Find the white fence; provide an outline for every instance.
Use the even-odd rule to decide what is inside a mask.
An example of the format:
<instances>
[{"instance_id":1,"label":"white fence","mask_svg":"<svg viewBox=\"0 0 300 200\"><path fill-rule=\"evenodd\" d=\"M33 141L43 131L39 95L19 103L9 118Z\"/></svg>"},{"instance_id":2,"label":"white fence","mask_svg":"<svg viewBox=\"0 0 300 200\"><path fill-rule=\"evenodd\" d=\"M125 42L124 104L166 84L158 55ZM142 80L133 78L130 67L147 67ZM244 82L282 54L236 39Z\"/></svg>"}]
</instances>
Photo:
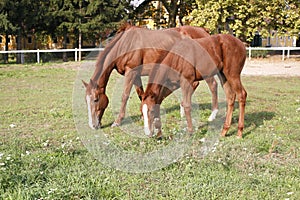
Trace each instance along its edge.
<instances>
[{"instance_id":1,"label":"white fence","mask_svg":"<svg viewBox=\"0 0 300 200\"><path fill-rule=\"evenodd\" d=\"M248 47L246 48L248 51L249 59L251 59L252 51L266 50L269 51L282 51L282 60L285 60L285 52L287 52L286 55L287 58L290 58L290 51L295 50L300 50L300 47Z\"/></svg>"},{"instance_id":2,"label":"white fence","mask_svg":"<svg viewBox=\"0 0 300 200\"><path fill-rule=\"evenodd\" d=\"M78 61L78 53L81 52L102 51L105 49L103 48L94 48L84 49L80 49L74 48L76 49L65 49L45 50L16 50L4 51L0 51L0 54L6 54L25 53L36 53L37 55L37 63L40 63L40 53L45 53L70 52L74 52L74 60L77 61ZM290 58L290 51L296 50L300 50L300 47L247 47L249 59L251 59L252 51L258 51L262 50L273 51L282 51L282 60L285 60L285 56L286 58ZM286 54L284 53L287 52Z\"/></svg>"},{"instance_id":3,"label":"white fence","mask_svg":"<svg viewBox=\"0 0 300 200\"><path fill-rule=\"evenodd\" d=\"M37 55L37 63L40 63L40 53L56 53L61 52L59 53L68 52L74 52L74 60L77 61L78 61L78 53L80 52L84 52L84 51L88 52L97 51L102 51L105 49L103 48L96 48L80 49L74 48L76 49L62 49L42 50L36 49L38 50L16 50L4 51L0 51L0 54L8 54L25 53L36 53Z\"/></svg>"}]
</instances>

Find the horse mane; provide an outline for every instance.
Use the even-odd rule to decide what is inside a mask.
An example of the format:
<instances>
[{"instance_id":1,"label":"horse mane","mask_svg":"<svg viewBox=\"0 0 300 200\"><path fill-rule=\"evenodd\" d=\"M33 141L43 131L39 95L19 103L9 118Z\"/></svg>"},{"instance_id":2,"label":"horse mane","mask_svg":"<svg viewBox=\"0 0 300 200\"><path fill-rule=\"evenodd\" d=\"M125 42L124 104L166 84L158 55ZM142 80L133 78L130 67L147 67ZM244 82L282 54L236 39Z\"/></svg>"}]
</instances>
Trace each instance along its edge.
<instances>
[{"instance_id":1,"label":"horse mane","mask_svg":"<svg viewBox=\"0 0 300 200\"><path fill-rule=\"evenodd\" d=\"M108 43L103 52L100 53L96 62L96 68L98 69L96 73L94 74L93 79L96 80L99 78L105 69L102 68L104 67L103 65L101 69L101 63L103 64L107 56L111 51L111 50L120 39L127 30L134 28L132 29L140 28L142 27L135 26L130 22L132 21L127 21L125 22L121 24L116 32L116 34L112 40Z\"/></svg>"},{"instance_id":2,"label":"horse mane","mask_svg":"<svg viewBox=\"0 0 300 200\"><path fill-rule=\"evenodd\" d=\"M133 26L131 23L132 22L126 22L122 24L121 24L118 29L117 32L118 33L123 32L127 30Z\"/></svg>"},{"instance_id":3,"label":"horse mane","mask_svg":"<svg viewBox=\"0 0 300 200\"><path fill-rule=\"evenodd\" d=\"M127 21L123 23L119 26L119 27L117 31L117 33L123 32L131 28L140 28L142 27L134 26L131 21Z\"/></svg>"},{"instance_id":4,"label":"horse mane","mask_svg":"<svg viewBox=\"0 0 300 200\"><path fill-rule=\"evenodd\" d=\"M96 81L101 75L102 73L105 69L102 68L105 66L101 65L105 62L104 61L111 50L114 46L119 40L125 32L124 30L123 32L117 33L114 37L108 44L104 49L104 51L100 52L100 55L98 57L95 65L96 69L98 69L94 74L92 79Z\"/></svg>"}]
</instances>

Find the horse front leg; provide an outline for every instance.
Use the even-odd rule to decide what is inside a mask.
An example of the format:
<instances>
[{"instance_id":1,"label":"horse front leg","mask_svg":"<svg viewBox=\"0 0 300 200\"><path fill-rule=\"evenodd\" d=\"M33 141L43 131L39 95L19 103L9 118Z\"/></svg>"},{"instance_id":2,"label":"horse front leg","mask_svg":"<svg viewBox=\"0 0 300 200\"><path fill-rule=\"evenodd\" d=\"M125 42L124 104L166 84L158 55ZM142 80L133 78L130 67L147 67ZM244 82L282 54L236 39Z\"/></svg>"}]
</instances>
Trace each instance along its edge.
<instances>
[{"instance_id":1,"label":"horse front leg","mask_svg":"<svg viewBox=\"0 0 300 200\"><path fill-rule=\"evenodd\" d=\"M155 107L154 115L155 115L153 122L154 130L154 135L156 135L157 139L161 139L162 137L161 123L160 110L160 104L159 104L155 105Z\"/></svg>"},{"instance_id":2,"label":"horse front leg","mask_svg":"<svg viewBox=\"0 0 300 200\"><path fill-rule=\"evenodd\" d=\"M141 102L142 100L142 98L144 94L144 91L142 83L141 76L137 75L135 79L133 84L134 84L136 92L140 100ZM141 111L141 119L143 119L143 114Z\"/></svg>"},{"instance_id":3,"label":"horse front leg","mask_svg":"<svg viewBox=\"0 0 300 200\"><path fill-rule=\"evenodd\" d=\"M141 76L137 75L136 76L133 83L135 86L136 92L140 100L141 101L142 101L142 97L144 93L144 91L142 83Z\"/></svg>"},{"instance_id":4,"label":"horse front leg","mask_svg":"<svg viewBox=\"0 0 300 200\"><path fill-rule=\"evenodd\" d=\"M209 77L211 78L205 79L205 80L211 92L212 96L212 111L210 117L209 116L208 121L210 121L210 122L214 120L215 119L218 112L218 93L217 89L218 85L217 82L214 77Z\"/></svg>"},{"instance_id":5,"label":"horse front leg","mask_svg":"<svg viewBox=\"0 0 300 200\"><path fill-rule=\"evenodd\" d=\"M181 87L183 96L182 102L181 104L183 107L187 122L187 128L189 133L192 133L193 131L193 127L191 113L191 103L192 105L191 99L192 95L194 91L194 90L190 83L186 82L188 81L183 81L183 83L181 83Z\"/></svg>"},{"instance_id":6,"label":"horse front leg","mask_svg":"<svg viewBox=\"0 0 300 200\"><path fill-rule=\"evenodd\" d=\"M117 118L111 126L112 127L120 126L121 123L125 116L127 102L130 95L130 92L132 88L134 82L137 76L138 76L137 73L133 72L128 72L127 74L126 72L125 78L124 89L122 95L121 105L119 114Z\"/></svg>"}]
</instances>

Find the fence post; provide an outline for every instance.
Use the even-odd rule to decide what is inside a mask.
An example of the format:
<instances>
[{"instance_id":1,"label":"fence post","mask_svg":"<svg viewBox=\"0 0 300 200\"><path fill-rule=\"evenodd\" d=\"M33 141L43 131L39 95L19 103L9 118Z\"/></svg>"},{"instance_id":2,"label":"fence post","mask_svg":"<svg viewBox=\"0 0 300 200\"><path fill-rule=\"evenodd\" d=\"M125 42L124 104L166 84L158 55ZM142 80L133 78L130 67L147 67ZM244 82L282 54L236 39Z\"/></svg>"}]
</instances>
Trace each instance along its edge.
<instances>
[{"instance_id":1,"label":"fence post","mask_svg":"<svg viewBox=\"0 0 300 200\"><path fill-rule=\"evenodd\" d=\"M37 63L40 63L40 53L38 48L37 51Z\"/></svg>"},{"instance_id":2,"label":"fence post","mask_svg":"<svg viewBox=\"0 0 300 200\"><path fill-rule=\"evenodd\" d=\"M77 62L77 48L75 48L75 62Z\"/></svg>"},{"instance_id":3,"label":"fence post","mask_svg":"<svg viewBox=\"0 0 300 200\"><path fill-rule=\"evenodd\" d=\"M251 46L249 46L249 60L251 60Z\"/></svg>"},{"instance_id":4,"label":"fence post","mask_svg":"<svg viewBox=\"0 0 300 200\"><path fill-rule=\"evenodd\" d=\"M289 60L290 54L290 48L288 46L287 53L287 57Z\"/></svg>"},{"instance_id":5,"label":"fence post","mask_svg":"<svg viewBox=\"0 0 300 200\"><path fill-rule=\"evenodd\" d=\"M282 61L284 61L285 51L284 47L282 51L283 52L282 55Z\"/></svg>"}]
</instances>

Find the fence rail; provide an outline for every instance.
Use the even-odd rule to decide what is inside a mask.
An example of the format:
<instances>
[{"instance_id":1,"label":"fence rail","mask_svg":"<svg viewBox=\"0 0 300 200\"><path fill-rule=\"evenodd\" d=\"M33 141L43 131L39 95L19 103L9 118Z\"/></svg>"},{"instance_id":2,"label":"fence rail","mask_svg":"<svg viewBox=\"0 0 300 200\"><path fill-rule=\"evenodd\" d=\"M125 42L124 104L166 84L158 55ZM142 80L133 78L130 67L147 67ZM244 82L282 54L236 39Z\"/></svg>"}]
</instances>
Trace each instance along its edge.
<instances>
[{"instance_id":1,"label":"fence rail","mask_svg":"<svg viewBox=\"0 0 300 200\"><path fill-rule=\"evenodd\" d=\"M74 60L77 61L78 61L78 53L81 52L104 51L104 48L90 48L80 49L74 48L76 49L63 49L43 50L38 50L40 49L34 50L14 50L4 51L0 51L0 54L5 54L24 53L36 53L37 55L37 63L40 63L40 53L47 53L66 52L74 52ZM254 51L259 51L263 50L272 51L282 51L282 60L285 60L285 52L287 52L286 57L289 58L290 58L290 51L297 50L299 50L300 52L300 47L247 47L247 48L249 59L251 59L252 53Z\"/></svg>"},{"instance_id":2,"label":"fence rail","mask_svg":"<svg viewBox=\"0 0 300 200\"><path fill-rule=\"evenodd\" d=\"M300 50L300 47L247 47L249 59L250 60L252 55L252 51L257 51L255 50L261 51L259 50L275 51L282 51L282 60L285 60L285 53L287 50L287 55L286 53L287 58L290 58L290 51L295 50Z\"/></svg>"},{"instance_id":3,"label":"fence rail","mask_svg":"<svg viewBox=\"0 0 300 200\"><path fill-rule=\"evenodd\" d=\"M39 50L40 49L34 50L14 50L4 51L0 51L0 54L6 54L23 53L36 53L37 55L37 63L40 63L40 53L56 53L61 52L59 53L68 52L74 52L74 60L77 61L78 61L78 53L81 52L87 52L98 51L102 51L105 49L103 48L90 48L80 49L74 48L76 49L63 49Z\"/></svg>"}]
</instances>

